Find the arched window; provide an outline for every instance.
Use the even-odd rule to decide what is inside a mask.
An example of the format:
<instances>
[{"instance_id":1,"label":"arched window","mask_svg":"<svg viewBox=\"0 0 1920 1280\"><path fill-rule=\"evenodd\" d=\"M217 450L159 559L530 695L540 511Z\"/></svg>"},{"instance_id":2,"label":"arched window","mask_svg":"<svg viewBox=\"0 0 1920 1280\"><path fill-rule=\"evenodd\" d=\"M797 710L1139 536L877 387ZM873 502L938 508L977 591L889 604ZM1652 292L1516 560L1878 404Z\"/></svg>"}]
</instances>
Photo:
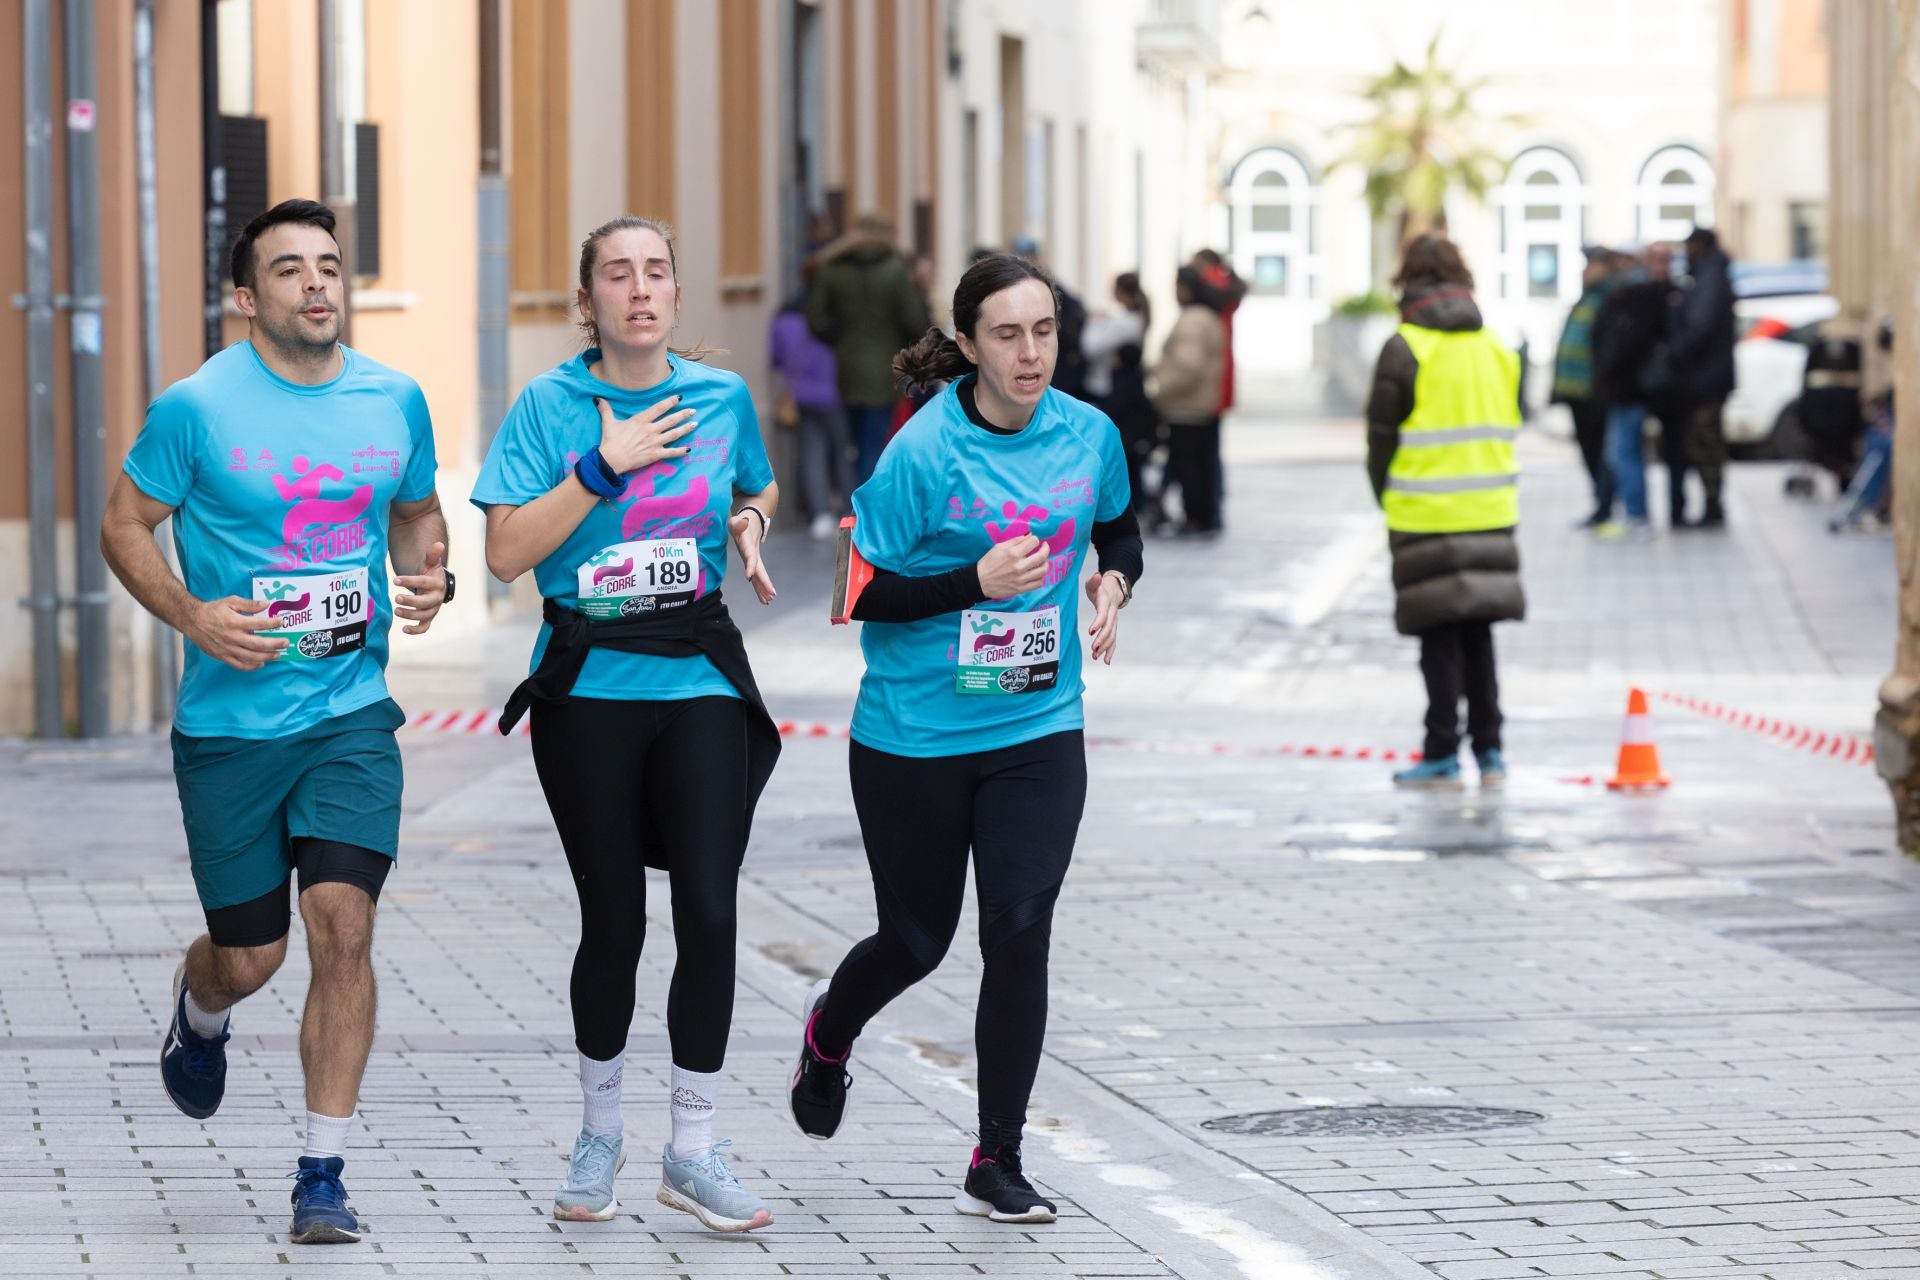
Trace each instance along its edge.
<instances>
[{"instance_id":1,"label":"arched window","mask_svg":"<svg viewBox=\"0 0 1920 1280\"><path fill-rule=\"evenodd\" d=\"M1582 231L1585 194L1580 172L1570 157L1555 148L1535 147L1523 152L1512 161L1506 180L1494 193L1500 217L1500 297L1512 300L1528 299L1572 303L1580 294Z\"/></svg>"},{"instance_id":2,"label":"arched window","mask_svg":"<svg viewBox=\"0 0 1920 1280\"><path fill-rule=\"evenodd\" d=\"M1305 166L1296 155L1278 148L1266 148L1249 153L1236 167L1229 185L1233 263L1253 294L1302 300L1313 296L1317 265L1313 259L1312 181Z\"/></svg>"},{"instance_id":3,"label":"arched window","mask_svg":"<svg viewBox=\"0 0 1920 1280\"><path fill-rule=\"evenodd\" d=\"M1696 226L1712 226L1714 219L1715 174L1710 163L1698 150L1687 146L1669 146L1653 154L1642 168L1636 190L1637 238L1643 242L1682 240Z\"/></svg>"}]
</instances>

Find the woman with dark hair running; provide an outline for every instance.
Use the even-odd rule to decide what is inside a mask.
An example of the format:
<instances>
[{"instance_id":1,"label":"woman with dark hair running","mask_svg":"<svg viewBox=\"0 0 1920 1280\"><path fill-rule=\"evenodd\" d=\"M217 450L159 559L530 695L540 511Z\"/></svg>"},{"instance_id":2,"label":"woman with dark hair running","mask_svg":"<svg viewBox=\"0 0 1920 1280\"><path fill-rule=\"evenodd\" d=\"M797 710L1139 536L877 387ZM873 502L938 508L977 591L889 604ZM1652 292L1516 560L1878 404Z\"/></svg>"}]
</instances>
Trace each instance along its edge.
<instances>
[{"instance_id":1,"label":"woman with dark hair running","mask_svg":"<svg viewBox=\"0 0 1920 1280\"><path fill-rule=\"evenodd\" d=\"M582 928L570 988L585 1114L553 1216L574 1222L615 1216L614 1178L624 1160L621 1082L646 917L645 866L668 873L677 956L666 1009L672 1053L670 1122L657 1199L720 1231L745 1231L773 1221L766 1203L741 1188L713 1137L713 1119L733 1008L737 878L754 807L779 751L778 732L760 700L742 642L720 598L730 541L740 554L745 579L763 605L775 595L760 548L779 501L750 394L742 379L668 347L681 304L671 231L650 219L620 218L595 229L582 246L577 301L589 349L531 382L512 407L489 451L471 499L486 512L488 566L504 582L533 571L546 604L530 677L514 692L500 723L504 734L531 705L533 757L579 896Z\"/></svg>"},{"instance_id":2,"label":"woman with dark hair running","mask_svg":"<svg viewBox=\"0 0 1920 1280\"><path fill-rule=\"evenodd\" d=\"M1058 297L1047 275L1021 258L995 254L969 267L953 296L954 338L935 330L895 359L895 372L920 388L954 380L903 427L854 498L854 545L876 572L853 608L867 665L852 722L851 782L877 898L878 925L807 998L790 1106L803 1133L832 1138L844 1117L850 1047L872 1017L937 966L958 929L970 851L980 905L980 943L985 967L976 1019L980 1138L955 1205L961 1212L1008 1222L1052 1222L1056 1210L1023 1175L1020 1150L1024 1116L1040 1058L1047 1012L1047 964L1053 911L1071 856L1086 793L1078 595L1092 603L1091 655L1111 664L1119 617L1142 570L1142 550L1119 433L1100 411L1048 387L1058 351ZM1077 578L1090 544L1099 554L1098 570Z\"/></svg>"}]
</instances>

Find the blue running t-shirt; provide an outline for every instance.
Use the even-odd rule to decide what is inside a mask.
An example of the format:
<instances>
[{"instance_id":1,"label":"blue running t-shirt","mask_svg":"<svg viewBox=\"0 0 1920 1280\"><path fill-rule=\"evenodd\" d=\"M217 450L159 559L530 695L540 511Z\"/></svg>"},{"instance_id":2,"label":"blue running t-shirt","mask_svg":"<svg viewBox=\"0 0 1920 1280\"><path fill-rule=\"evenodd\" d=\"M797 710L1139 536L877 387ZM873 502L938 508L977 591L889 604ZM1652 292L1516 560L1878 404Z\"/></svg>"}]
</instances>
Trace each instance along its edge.
<instances>
[{"instance_id":1,"label":"blue running t-shirt","mask_svg":"<svg viewBox=\"0 0 1920 1280\"><path fill-rule=\"evenodd\" d=\"M558 549L534 568L541 596L600 620L683 607L719 588L728 569L728 519L734 492L759 493L773 482L750 392L742 379L732 372L669 356L669 378L640 392L602 382L592 370L601 352L591 349L532 380L513 404L490 447L470 500L478 507L527 504L562 484L580 457L599 446L601 429L595 398L606 400L617 418L629 418L673 395L682 397L674 411L694 409L696 430L676 442L690 453L632 472L618 500L598 503ZM677 700L703 696L740 696L705 656L674 658L593 648L573 688L573 696L617 700ZM538 667L552 629L542 623L529 668Z\"/></svg>"},{"instance_id":2,"label":"blue running t-shirt","mask_svg":"<svg viewBox=\"0 0 1920 1280\"><path fill-rule=\"evenodd\" d=\"M930 576L975 563L998 543L1028 532L1046 542L1051 553L1045 586L1023 595L911 623L863 623L860 641L866 662L852 723L852 737L873 749L917 758L987 751L1082 726L1082 645L1076 617L1093 523L1118 518L1130 504L1128 473L1117 429L1101 411L1049 387L1025 430L996 434L968 420L953 383L920 410L888 444L871 479L854 493L854 540L863 557L878 568L909 576Z\"/></svg>"},{"instance_id":3,"label":"blue running t-shirt","mask_svg":"<svg viewBox=\"0 0 1920 1280\"><path fill-rule=\"evenodd\" d=\"M387 586L387 535L391 503L420 501L433 494L436 462L426 398L413 379L342 346L343 371L323 385L290 383L269 369L248 340L219 352L155 399L123 467L140 491L174 508L172 522L182 578L188 591L202 601L230 596L267 600L288 647L282 656L254 673L237 671L187 643L174 727L184 736L265 739L293 733L384 699L391 608Z\"/></svg>"}]
</instances>

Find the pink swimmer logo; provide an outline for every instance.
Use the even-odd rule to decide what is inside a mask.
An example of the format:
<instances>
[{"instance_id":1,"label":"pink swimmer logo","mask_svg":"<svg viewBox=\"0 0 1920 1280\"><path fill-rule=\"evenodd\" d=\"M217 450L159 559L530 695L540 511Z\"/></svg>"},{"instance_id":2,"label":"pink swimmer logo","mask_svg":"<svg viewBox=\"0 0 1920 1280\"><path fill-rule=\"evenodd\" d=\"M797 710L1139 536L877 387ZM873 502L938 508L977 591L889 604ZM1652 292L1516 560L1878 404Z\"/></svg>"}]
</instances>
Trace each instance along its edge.
<instances>
[{"instance_id":1,"label":"pink swimmer logo","mask_svg":"<svg viewBox=\"0 0 1920 1280\"><path fill-rule=\"evenodd\" d=\"M282 545L274 551L283 572L347 556L367 545L366 513L375 495L372 484L357 485L344 497L321 497L323 483L346 479L343 470L329 463L314 464L304 455L293 458L293 470L298 478L290 482L283 473L270 476L280 498L290 505L282 520Z\"/></svg>"},{"instance_id":2,"label":"pink swimmer logo","mask_svg":"<svg viewBox=\"0 0 1920 1280\"><path fill-rule=\"evenodd\" d=\"M311 594L303 593L296 599L284 599L273 602L269 607L268 612L269 618L276 618L285 613L296 613L306 610L311 603Z\"/></svg>"},{"instance_id":3,"label":"pink swimmer logo","mask_svg":"<svg viewBox=\"0 0 1920 1280\"><path fill-rule=\"evenodd\" d=\"M1011 645L1016 634L1014 630L1010 629L998 635L989 633L976 636L973 645L973 649L976 654L984 649L1005 647Z\"/></svg>"},{"instance_id":4,"label":"pink swimmer logo","mask_svg":"<svg viewBox=\"0 0 1920 1280\"><path fill-rule=\"evenodd\" d=\"M1006 523L987 521L985 527L990 538L995 545L1029 534L1040 536L1049 553L1046 584L1052 586L1068 577L1072 571L1077 522L1073 517L1064 518L1051 534L1041 536L1034 531L1034 522L1046 520L1051 514L1047 508L1030 504L1023 507L1010 499L1002 505L1002 512Z\"/></svg>"},{"instance_id":5,"label":"pink swimmer logo","mask_svg":"<svg viewBox=\"0 0 1920 1280\"><path fill-rule=\"evenodd\" d=\"M683 521L705 512L710 500L710 488L706 475L696 475L683 493L662 495L656 491L657 484L677 474L679 469L670 463L661 461L640 471L630 478L619 500L628 504L623 514L622 537L631 540L648 526L660 522Z\"/></svg>"},{"instance_id":6,"label":"pink swimmer logo","mask_svg":"<svg viewBox=\"0 0 1920 1280\"><path fill-rule=\"evenodd\" d=\"M299 456L293 460L293 470L301 477L290 483L281 474L274 474L272 480L282 499L292 505L283 519L283 541L289 544L296 543L311 526L339 526L357 521L371 504L374 489L370 483L358 486L345 499L327 499L319 497L323 481L345 479L345 473L328 462L313 467L307 457Z\"/></svg>"}]
</instances>

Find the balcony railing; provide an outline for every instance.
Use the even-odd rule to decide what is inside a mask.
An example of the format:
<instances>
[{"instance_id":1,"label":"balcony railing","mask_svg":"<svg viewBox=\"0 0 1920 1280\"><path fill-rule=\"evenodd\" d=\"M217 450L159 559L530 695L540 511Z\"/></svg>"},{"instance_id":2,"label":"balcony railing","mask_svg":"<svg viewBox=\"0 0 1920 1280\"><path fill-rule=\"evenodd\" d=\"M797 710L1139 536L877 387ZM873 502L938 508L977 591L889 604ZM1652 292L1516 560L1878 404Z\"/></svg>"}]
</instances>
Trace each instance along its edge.
<instances>
[{"instance_id":1,"label":"balcony railing","mask_svg":"<svg viewBox=\"0 0 1920 1280\"><path fill-rule=\"evenodd\" d=\"M1137 34L1137 45L1140 55L1181 71L1210 69L1219 65L1220 0L1147 0Z\"/></svg>"}]
</instances>

